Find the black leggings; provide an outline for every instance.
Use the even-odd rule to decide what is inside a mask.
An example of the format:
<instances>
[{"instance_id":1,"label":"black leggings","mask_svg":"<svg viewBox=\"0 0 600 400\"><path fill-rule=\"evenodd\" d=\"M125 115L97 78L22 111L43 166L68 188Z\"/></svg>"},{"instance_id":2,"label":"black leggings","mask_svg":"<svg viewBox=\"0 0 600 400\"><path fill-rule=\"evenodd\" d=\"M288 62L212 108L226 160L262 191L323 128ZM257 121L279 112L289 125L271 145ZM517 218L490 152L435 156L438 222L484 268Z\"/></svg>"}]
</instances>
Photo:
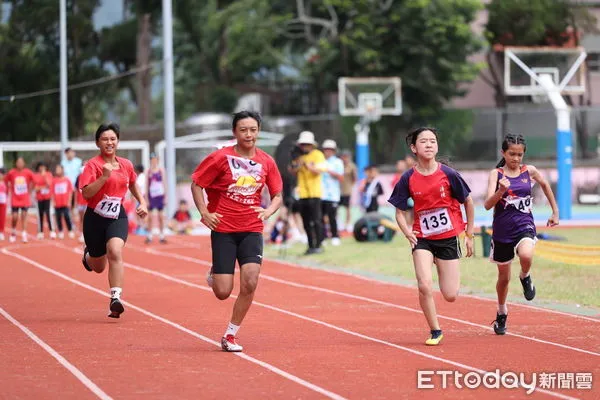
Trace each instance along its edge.
<instances>
[{"instance_id":1,"label":"black leggings","mask_svg":"<svg viewBox=\"0 0 600 400\"><path fill-rule=\"evenodd\" d=\"M338 238L339 236L337 225L337 215L338 203L331 201L322 201L322 209L323 215L328 217L330 230L332 238Z\"/></svg>"},{"instance_id":2,"label":"black leggings","mask_svg":"<svg viewBox=\"0 0 600 400\"><path fill-rule=\"evenodd\" d=\"M52 225L50 213L50 200L38 200L38 211L39 215L38 224L38 232L43 232L44 224L44 216L45 216L48 224L49 230L52 231Z\"/></svg>"},{"instance_id":3,"label":"black leggings","mask_svg":"<svg viewBox=\"0 0 600 400\"><path fill-rule=\"evenodd\" d=\"M60 208L55 208L55 214L57 226L58 231L61 232L63 231L62 219L64 218L66 225L67 228L69 232L72 231L72 225L70 217L69 207L58 207Z\"/></svg>"},{"instance_id":4,"label":"black leggings","mask_svg":"<svg viewBox=\"0 0 600 400\"><path fill-rule=\"evenodd\" d=\"M322 217L321 200L320 198L306 198L299 200L300 213L303 221L304 228L306 232L308 240L309 248L318 248L320 247L324 237Z\"/></svg>"}]
</instances>

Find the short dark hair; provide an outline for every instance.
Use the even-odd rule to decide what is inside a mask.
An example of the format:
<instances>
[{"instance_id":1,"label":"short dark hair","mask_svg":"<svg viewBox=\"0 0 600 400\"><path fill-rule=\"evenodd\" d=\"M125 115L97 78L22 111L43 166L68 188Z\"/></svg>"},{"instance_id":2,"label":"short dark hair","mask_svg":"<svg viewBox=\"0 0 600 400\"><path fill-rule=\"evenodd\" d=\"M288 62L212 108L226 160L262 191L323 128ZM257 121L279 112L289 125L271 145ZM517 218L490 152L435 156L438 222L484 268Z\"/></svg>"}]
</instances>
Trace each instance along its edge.
<instances>
[{"instance_id":1,"label":"short dark hair","mask_svg":"<svg viewBox=\"0 0 600 400\"><path fill-rule=\"evenodd\" d=\"M72 150L74 150L70 147L67 147L64 151L65 154Z\"/></svg>"},{"instance_id":2,"label":"short dark hair","mask_svg":"<svg viewBox=\"0 0 600 400\"><path fill-rule=\"evenodd\" d=\"M35 169L37 171L39 171L42 166L45 167L47 168L45 169L48 169L48 165L44 162L38 162Z\"/></svg>"},{"instance_id":3,"label":"short dark hair","mask_svg":"<svg viewBox=\"0 0 600 400\"><path fill-rule=\"evenodd\" d=\"M243 110L243 111L238 112L233 114L232 129L235 130L237 126L238 121L247 118L252 118L258 123L259 129L261 126L262 119L259 112Z\"/></svg>"},{"instance_id":4,"label":"short dark hair","mask_svg":"<svg viewBox=\"0 0 600 400\"><path fill-rule=\"evenodd\" d=\"M101 124L98 128L95 134L95 140L98 141L101 135L105 132L110 130L114 131L118 139L120 139L120 128L118 124L116 123L109 123L107 124Z\"/></svg>"},{"instance_id":5,"label":"short dark hair","mask_svg":"<svg viewBox=\"0 0 600 400\"><path fill-rule=\"evenodd\" d=\"M185 199L181 199L179 202L180 205L187 204L187 201Z\"/></svg>"},{"instance_id":6,"label":"short dark hair","mask_svg":"<svg viewBox=\"0 0 600 400\"><path fill-rule=\"evenodd\" d=\"M136 171L140 171L138 172L142 173L144 172L144 166L141 164L139 164L135 166Z\"/></svg>"}]
</instances>

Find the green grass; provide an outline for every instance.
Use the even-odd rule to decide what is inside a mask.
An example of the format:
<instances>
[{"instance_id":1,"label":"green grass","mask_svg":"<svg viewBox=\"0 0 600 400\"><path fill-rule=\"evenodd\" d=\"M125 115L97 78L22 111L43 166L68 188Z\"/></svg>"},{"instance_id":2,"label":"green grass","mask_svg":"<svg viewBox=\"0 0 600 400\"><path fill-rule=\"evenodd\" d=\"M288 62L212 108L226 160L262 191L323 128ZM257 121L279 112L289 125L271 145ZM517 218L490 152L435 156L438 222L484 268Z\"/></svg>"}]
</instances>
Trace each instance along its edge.
<instances>
[{"instance_id":1,"label":"green grass","mask_svg":"<svg viewBox=\"0 0 600 400\"><path fill-rule=\"evenodd\" d=\"M307 246L302 244L294 244L286 251L285 260L296 263L326 268L333 268L376 277L383 280L392 280L410 284L416 284L408 242L400 235L396 235L391 242L358 243L353 237L343 238L340 247L326 246L324 253L318 255L302 256ZM546 305L569 310L595 314L600 311L600 265L567 265L536 256L531 271L537 290L537 295L534 303L538 305ZM476 236L475 249L475 257L461 259L461 293L471 293L495 298L496 266L483 257L481 239ZM599 228L554 228L542 231L554 235L566 238L562 243L600 246ZM509 290L509 301L524 302L521 285L518 279L519 264L517 258L512 267L512 278ZM274 259L283 258L276 245L266 245L265 256ZM578 306L589 308L584 310Z\"/></svg>"}]
</instances>

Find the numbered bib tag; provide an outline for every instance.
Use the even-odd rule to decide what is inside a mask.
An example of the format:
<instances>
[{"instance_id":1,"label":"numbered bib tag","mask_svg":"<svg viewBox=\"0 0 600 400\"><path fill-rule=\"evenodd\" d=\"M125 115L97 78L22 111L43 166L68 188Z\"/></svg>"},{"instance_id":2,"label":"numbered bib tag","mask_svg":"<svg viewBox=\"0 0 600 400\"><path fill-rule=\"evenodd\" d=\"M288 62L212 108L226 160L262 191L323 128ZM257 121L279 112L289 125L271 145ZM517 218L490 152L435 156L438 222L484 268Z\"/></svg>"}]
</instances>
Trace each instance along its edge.
<instances>
[{"instance_id":1,"label":"numbered bib tag","mask_svg":"<svg viewBox=\"0 0 600 400\"><path fill-rule=\"evenodd\" d=\"M508 198L505 199L507 206L510 205L514 206L520 212L528 214L532 213L532 202L533 198L531 196L522 197Z\"/></svg>"},{"instance_id":2,"label":"numbered bib tag","mask_svg":"<svg viewBox=\"0 0 600 400\"><path fill-rule=\"evenodd\" d=\"M14 191L15 195L23 195L28 193L28 187L27 183L16 183L14 186Z\"/></svg>"},{"instance_id":3,"label":"numbered bib tag","mask_svg":"<svg viewBox=\"0 0 600 400\"><path fill-rule=\"evenodd\" d=\"M95 206L94 212L103 217L113 219L117 219L119 215L121 206L121 197L112 197L104 195L104 198Z\"/></svg>"},{"instance_id":4,"label":"numbered bib tag","mask_svg":"<svg viewBox=\"0 0 600 400\"><path fill-rule=\"evenodd\" d=\"M50 194L50 189L46 187L40 189L40 194L42 195L46 195Z\"/></svg>"},{"instance_id":5,"label":"numbered bib tag","mask_svg":"<svg viewBox=\"0 0 600 400\"><path fill-rule=\"evenodd\" d=\"M152 181L150 185L149 191L150 197L156 198L155 197L163 196L165 193L164 187L162 183L157 181Z\"/></svg>"},{"instance_id":6,"label":"numbered bib tag","mask_svg":"<svg viewBox=\"0 0 600 400\"><path fill-rule=\"evenodd\" d=\"M7 197L6 193L2 192L1 194L0 192L0 204L6 204L7 202Z\"/></svg>"},{"instance_id":7,"label":"numbered bib tag","mask_svg":"<svg viewBox=\"0 0 600 400\"><path fill-rule=\"evenodd\" d=\"M424 237L438 235L453 230L453 226L447 208L439 208L421 212L419 215L419 220L421 231Z\"/></svg>"},{"instance_id":8,"label":"numbered bib tag","mask_svg":"<svg viewBox=\"0 0 600 400\"><path fill-rule=\"evenodd\" d=\"M66 194L67 192L67 187L68 187L67 183L60 183L55 185L55 194L58 195Z\"/></svg>"}]
</instances>

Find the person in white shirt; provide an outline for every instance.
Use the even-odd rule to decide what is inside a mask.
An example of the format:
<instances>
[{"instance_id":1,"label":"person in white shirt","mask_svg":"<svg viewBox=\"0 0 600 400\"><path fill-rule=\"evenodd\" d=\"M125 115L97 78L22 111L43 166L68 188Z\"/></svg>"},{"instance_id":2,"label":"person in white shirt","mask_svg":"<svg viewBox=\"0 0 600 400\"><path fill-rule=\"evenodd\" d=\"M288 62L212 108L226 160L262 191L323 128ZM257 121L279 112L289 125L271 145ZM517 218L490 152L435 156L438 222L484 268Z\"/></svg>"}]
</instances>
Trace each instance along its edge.
<instances>
[{"instance_id":1,"label":"person in white shirt","mask_svg":"<svg viewBox=\"0 0 600 400\"><path fill-rule=\"evenodd\" d=\"M328 139L323 142L322 149L326 159L327 171L322 174L322 213L324 218L328 220L331 236L331 244L335 246L339 245L340 241L337 223L337 211L341 196L341 183L344 178L344 165L342 160L336 156L337 149L337 145L334 140Z\"/></svg>"}]
</instances>

